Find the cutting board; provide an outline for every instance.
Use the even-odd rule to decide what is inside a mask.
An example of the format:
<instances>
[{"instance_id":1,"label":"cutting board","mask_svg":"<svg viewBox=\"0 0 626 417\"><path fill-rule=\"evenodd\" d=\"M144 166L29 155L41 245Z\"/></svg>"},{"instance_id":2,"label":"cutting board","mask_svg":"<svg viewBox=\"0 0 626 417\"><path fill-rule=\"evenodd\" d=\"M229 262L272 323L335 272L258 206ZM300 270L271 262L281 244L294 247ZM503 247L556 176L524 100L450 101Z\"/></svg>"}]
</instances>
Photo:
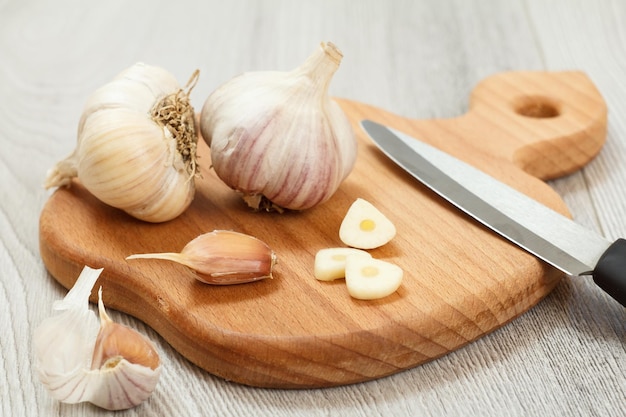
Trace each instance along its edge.
<instances>
[{"instance_id":1,"label":"cutting board","mask_svg":"<svg viewBox=\"0 0 626 417\"><path fill-rule=\"evenodd\" d=\"M272 213L251 211L210 169L210 151L202 141L199 148L202 175L194 202L181 217L163 224L147 224L99 202L76 181L71 188L55 190L43 208L40 219L40 252L49 273L66 288L71 288L84 265L105 268L96 286L102 286L105 305L141 319L190 362L221 378L252 386L287 388L327 387L375 379L411 368L453 351L497 329L532 308L558 284L561 274L464 216L406 174L383 156L358 126L361 119L368 118L413 135L476 166L563 214L569 214L561 198L542 180L563 176L581 168L600 151L606 136L607 109L600 94L585 74L578 72L506 72L487 78L473 89L467 114L445 120L415 120L350 100L337 99L354 126L358 141L358 158L354 170L328 202L303 212ZM349 297L344 281L322 282L313 279L314 254L322 248L343 246L338 237L339 226L350 204L359 196L371 202L396 224L398 234L389 244L371 251L372 256L398 264L406 273L398 292L377 301L361 301ZM230 229L256 236L272 247L279 259L273 279L233 286L212 286L198 282L186 267L162 260L124 260L129 254L180 251L189 240L215 229Z\"/></svg>"}]
</instances>

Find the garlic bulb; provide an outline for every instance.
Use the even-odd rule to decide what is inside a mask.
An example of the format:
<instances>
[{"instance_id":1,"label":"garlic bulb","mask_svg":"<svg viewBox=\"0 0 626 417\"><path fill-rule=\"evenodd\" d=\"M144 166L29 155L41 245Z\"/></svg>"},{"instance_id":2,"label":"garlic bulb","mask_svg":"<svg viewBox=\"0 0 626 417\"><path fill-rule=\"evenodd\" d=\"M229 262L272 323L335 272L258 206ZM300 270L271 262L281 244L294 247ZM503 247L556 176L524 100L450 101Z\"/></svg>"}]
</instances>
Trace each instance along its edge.
<instances>
[{"instance_id":1,"label":"garlic bulb","mask_svg":"<svg viewBox=\"0 0 626 417\"><path fill-rule=\"evenodd\" d=\"M169 253L137 254L129 256L125 259L138 259L147 258L168 260L182 264L195 271L197 279L205 283L220 285L238 284L256 281L272 277L273 268L277 261L277 257L267 244L252 236L228 230L215 230L215 231L198 236L187 244L180 253Z\"/></svg>"},{"instance_id":2,"label":"garlic bulb","mask_svg":"<svg viewBox=\"0 0 626 417\"><path fill-rule=\"evenodd\" d=\"M328 200L351 171L356 160L357 144L352 126L339 105L328 96L329 84L342 59L342 54L333 43L322 43L321 47L312 54L301 66L290 72L265 71L244 73L221 86L208 97L201 112L200 127L203 138L211 148L212 165L217 175L230 187L242 193L245 201L253 208L270 208L300 210L309 208Z\"/></svg>"},{"instance_id":3,"label":"garlic bulb","mask_svg":"<svg viewBox=\"0 0 626 417\"><path fill-rule=\"evenodd\" d=\"M89 297L93 287L102 270L85 267L73 287L63 300L55 302L54 309L62 312L43 321L35 331L33 341L37 371L39 378L55 399L67 403L90 402L102 408L113 410L127 409L138 405L149 397L157 384L161 370L159 357L152 343L137 332L119 324L113 323L106 313L102 300L102 289L99 290L99 310L101 322L100 330L95 316L89 308Z\"/></svg>"},{"instance_id":4,"label":"garlic bulb","mask_svg":"<svg viewBox=\"0 0 626 417\"><path fill-rule=\"evenodd\" d=\"M189 101L189 94L198 78L198 71L194 73L184 91L172 75L161 68L138 63L121 73L110 82L95 91L88 99L78 126L78 143L73 153L50 170L45 183L46 188L71 185L72 178L78 177L87 190L104 203L123 210L136 218L151 222L162 222L175 218L187 208L193 199L195 191L194 178L197 170L196 161L197 139L194 110Z\"/></svg>"}]
</instances>

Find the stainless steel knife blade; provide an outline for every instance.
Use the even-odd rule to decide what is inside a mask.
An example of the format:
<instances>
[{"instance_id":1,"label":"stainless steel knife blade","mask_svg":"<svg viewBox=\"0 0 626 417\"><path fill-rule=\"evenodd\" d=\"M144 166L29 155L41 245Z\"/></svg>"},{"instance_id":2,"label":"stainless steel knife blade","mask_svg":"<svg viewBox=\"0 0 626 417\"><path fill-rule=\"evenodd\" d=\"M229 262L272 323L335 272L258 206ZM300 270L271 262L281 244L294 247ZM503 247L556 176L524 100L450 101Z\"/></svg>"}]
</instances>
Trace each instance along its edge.
<instances>
[{"instance_id":1,"label":"stainless steel knife blade","mask_svg":"<svg viewBox=\"0 0 626 417\"><path fill-rule=\"evenodd\" d=\"M393 129L369 120L363 120L361 125L381 151L410 174L443 198L484 225L547 263L569 275L592 275L595 282L621 304L626 306L626 240L622 239L612 242L586 228L472 166L415 138Z\"/></svg>"}]
</instances>

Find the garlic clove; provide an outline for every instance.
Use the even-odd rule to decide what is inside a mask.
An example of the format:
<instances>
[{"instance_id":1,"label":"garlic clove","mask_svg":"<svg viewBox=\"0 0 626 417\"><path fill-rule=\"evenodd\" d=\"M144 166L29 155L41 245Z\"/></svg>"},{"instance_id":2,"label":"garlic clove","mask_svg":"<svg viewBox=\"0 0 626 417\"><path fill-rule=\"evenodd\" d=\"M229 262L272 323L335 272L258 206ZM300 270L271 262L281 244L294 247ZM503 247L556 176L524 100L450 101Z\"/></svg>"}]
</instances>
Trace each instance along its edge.
<instances>
[{"instance_id":1,"label":"garlic clove","mask_svg":"<svg viewBox=\"0 0 626 417\"><path fill-rule=\"evenodd\" d=\"M195 193L194 178L198 171L196 160L197 140L195 113L188 97L198 79L198 71L194 72L186 87L182 89L173 76L161 68L138 63L124 71L108 83L98 89L88 98L79 122L77 145L72 154L55 165L48 173L45 183L46 188L70 186L73 178L78 177L85 188L105 204L118 208L139 219L151 222L164 222L177 217L190 205Z\"/></svg>"},{"instance_id":2,"label":"garlic clove","mask_svg":"<svg viewBox=\"0 0 626 417\"><path fill-rule=\"evenodd\" d=\"M98 305L101 325L96 341L91 365L91 369L109 368L113 368L123 359L131 363L148 367L153 370L159 367L160 361L158 354L153 344L146 338L142 335L126 326L113 322L106 312L102 299L102 292L100 288Z\"/></svg>"},{"instance_id":3,"label":"garlic clove","mask_svg":"<svg viewBox=\"0 0 626 417\"><path fill-rule=\"evenodd\" d=\"M161 370L157 359L151 358L150 363L157 364L156 368L139 363L131 363L126 356L137 362L131 353L139 349L129 347L132 343L151 344L129 328L123 334L129 338L123 342L124 348L117 350L118 354L115 361L105 362L106 366L92 368L91 364L94 353L95 341L99 332L97 319L89 308L88 302L92 289L102 270L85 267L73 287L63 300L55 302L54 309L62 312L57 315L46 319L36 328L33 339L36 371L40 380L55 399L65 403L90 402L100 407L111 410L119 410L134 407L149 397L157 384ZM99 304L106 320L107 318L99 291ZM114 336L105 339L118 338L120 333L116 331ZM110 328L111 324L104 322L103 327ZM104 345L112 343L106 342L99 342Z\"/></svg>"},{"instance_id":4,"label":"garlic clove","mask_svg":"<svg viewBox=\"0 0 626 417\"><path fill-rule=\"evenodd\" d=\"M372 204L363 199L357 198L349 208L340 226L339 235L341 241L345 244L352 247L362 249L373 249L381 246L389 242L396 235L396 229L393 223L381 212Z\"/></svg>"},{"instance_id":5,"label":"garlic clove","mask_svg":"<svg viewBox=\"0 0 626 417\"><path fill-rule=\"evenodd\" d=\"M395 292L401 284L403 277L403 270L395 264L377 259L354 256L349 256L346 261L346 270L345 272L346 284L349 294L354 298L364 300L370 300L383 298Z\"/></svg>"},{"instance_id":6,"label":"garlic clove","mask_svg":"<svg viewBox=\"0 0 626 417\"><path fill-rule=\"evenodd\" d=\"M356 160L357 144L352 126L343 110L328 94L330 82L342 59L340 50L331 43L323 43L299 67L290 72L270 71L247 72L232 79L215 90L205 101L200 117L201 135L211 148L212 165L217 175L229 186L242 194L246 203L255 209L276 210L304 210L328 201L351 171Z\"/></svg>"},{"instance_id":7,"label":"garlic clove","mask_svg":"<svg viewBox=\"0 0 626 417\"><path fill-rule=\"evenodd\" d=\"M371 255L367 252L359 249L351 248L326 248L318 251L316 254L314 262L314 275L317 280L324 281L331 281L345 277L346 259L349 256L358 256L367 258L371 258Z\"/></svg>"},{"instance_id":8,"label":"garlic clove","mask_svg":"<svg viewBox=\"0 0 626 417\"><path fill-rule=\"evenodd\" d=\"M220 285L238 284L256 281L268 278L272 278L273 268L277 261L277 256L266 243L252 236L228 230L217 230L198 236L187 244L180 253L158 253L129 255L126 259L164 259L182 264L195 271L197 279L205 283Z\"/></svg>"}]
</instances>

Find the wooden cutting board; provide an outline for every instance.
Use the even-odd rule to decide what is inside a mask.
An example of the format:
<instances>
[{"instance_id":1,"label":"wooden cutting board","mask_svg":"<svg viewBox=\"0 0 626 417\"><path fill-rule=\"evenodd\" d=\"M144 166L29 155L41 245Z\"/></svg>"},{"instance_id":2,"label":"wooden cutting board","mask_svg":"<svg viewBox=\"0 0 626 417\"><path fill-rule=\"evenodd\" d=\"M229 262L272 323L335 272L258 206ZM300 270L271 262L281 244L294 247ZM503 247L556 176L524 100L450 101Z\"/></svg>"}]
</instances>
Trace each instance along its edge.
<instances>
[{"instance_id":1,"label":"wooden cutting board","mask_svg":"<svg viewBox=\"0 0 626 417\"><path fill-rule=\"evenodd\" d=\"M164 224L146 224L99 202L76 182L70 189L58 189L47 202L40 216L40 253L51 276L70 289L84 265L105 268L95 288L102 285L105 304L140 319L153 328L184 357L209 372L226 379L253 386L289 388L328 387L373 379L411 368L455 350L499 328L531 308L555 287L562 275L461 214L385 158L360 129L359 120L368 118L414 135L478 167L563 214L569 213L561 199L543 180L562 176L581 168L600 151L606 136L607 109L601 96L583 72L513 72L494 75L477 85L472 94L468 113L459 117L440 120L411 120L368 105L338 99L353 124L359 141L358 160L353 172L329 201L305 212L271 213L250 211L233 191L224 185L211 170L209 150L202 142L200 149L203 178L198 183L198 193L191 207L181 217ZM393 262L404 268L405 278L397 293L377 301L359 301L349 297L344 281L320 282L313 278L313 257L319 249L342 245L338 236L339 225L350 204L359 196L373 203L395 223L398 233L392 242L371 252L373 256ZM201 284L186 267L160 260L124 260L133 253L179 251L195 236L216 229L230 229L256 236L270 245L280 258L273 279L242 285L222 287Z\"/></svg>"}]
</instances>

